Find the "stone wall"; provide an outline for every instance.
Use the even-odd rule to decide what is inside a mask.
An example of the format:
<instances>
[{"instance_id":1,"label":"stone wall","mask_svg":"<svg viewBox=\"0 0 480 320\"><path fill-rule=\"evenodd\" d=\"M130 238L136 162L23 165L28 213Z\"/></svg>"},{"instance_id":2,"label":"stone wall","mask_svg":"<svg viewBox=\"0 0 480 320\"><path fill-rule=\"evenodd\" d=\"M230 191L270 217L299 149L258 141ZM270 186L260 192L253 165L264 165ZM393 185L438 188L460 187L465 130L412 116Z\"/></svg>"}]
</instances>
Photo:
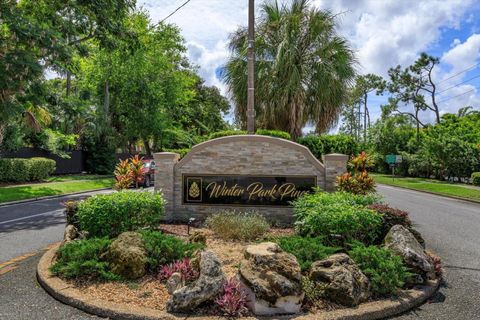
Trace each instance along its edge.
<instances>
[{"instance_id":1,"label":"stone wall","mask_svg":"<svg viewBox=\"0 0 480 320\"><path fill-rule=\"evenodd\" d=\"M281 224L290 223L292 219L292 207L254 206L246 206L236 207L229 205L182 204L182 174L203 175L212 174L297 176L315 176L319 188L329 191L334 189L334 180L336 175L343 173L346 169L347 155L325 155L324 162L327 167L314 157L307 147L283 139L258 135L238 135L218 138L196 145L183 159L179 160L179 154L164 152L154 154L157 167L155 179L155 191L161 190L168 204L166 209L167 213L165 219L169 221L185 221L192 217L203 220L207 215L216 211L227 209L235 209L244 211L253 210L260 212L271 220Z\"/></svg>"}]
</instances>

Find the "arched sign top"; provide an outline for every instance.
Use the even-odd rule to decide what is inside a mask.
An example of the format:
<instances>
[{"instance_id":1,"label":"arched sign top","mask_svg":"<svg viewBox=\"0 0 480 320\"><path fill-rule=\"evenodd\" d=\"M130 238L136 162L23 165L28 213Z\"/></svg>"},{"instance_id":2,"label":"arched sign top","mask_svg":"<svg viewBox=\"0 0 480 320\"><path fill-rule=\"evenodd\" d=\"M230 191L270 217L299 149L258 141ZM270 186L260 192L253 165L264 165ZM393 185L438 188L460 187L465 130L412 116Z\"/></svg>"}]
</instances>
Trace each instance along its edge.
<instances>
[{"instance_id":1,"label":"arched sign top","mask_svg":"<svg viewBox=\"0 0 480 320\"><path fill-rule=\"evenodd\" d=\"M301 154L314 166L321 172L325 172L325 167L311 152L307 147L291 141L279 138L261 135L235 135L231 136L226 136L206 141L196 145L176 164L176 168L179 169L191 160L196 154L209 148L216 147L223 144L229 144L239 142L247 142L254 144L268 143L294 150Z\"/></svg>"}]
</instances>

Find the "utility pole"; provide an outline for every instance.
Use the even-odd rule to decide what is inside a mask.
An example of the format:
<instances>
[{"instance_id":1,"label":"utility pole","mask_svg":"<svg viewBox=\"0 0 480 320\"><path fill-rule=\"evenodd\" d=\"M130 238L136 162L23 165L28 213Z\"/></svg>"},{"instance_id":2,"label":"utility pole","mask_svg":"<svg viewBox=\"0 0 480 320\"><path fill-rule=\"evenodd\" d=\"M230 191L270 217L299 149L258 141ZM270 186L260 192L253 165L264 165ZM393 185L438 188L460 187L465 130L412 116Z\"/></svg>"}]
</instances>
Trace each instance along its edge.
<instances>
[{"instance_id":1,"label":"utility pole","mask_svg":"<svg viewBox=\"0 0 480 320\"><path fill-rule=\"evenodd\" d=\"M254 97L254 62L255 58L254 53L254 0L249 0L248 23L248 45L247 60L248 82L247 105L247 130L249 134L255 134L255 120Z\"/></svg>"}]
</instances>

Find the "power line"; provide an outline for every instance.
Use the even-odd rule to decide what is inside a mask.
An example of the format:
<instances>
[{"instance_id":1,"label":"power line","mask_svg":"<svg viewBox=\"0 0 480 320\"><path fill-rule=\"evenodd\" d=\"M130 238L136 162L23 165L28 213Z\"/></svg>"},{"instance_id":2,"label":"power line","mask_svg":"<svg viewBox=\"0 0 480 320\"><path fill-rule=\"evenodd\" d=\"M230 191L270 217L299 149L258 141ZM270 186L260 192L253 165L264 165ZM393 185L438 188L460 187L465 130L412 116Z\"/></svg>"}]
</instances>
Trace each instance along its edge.
<instances>
[{"instance_id":1,"label":"power line","mask_svg":"<svg viewBox=\"0 0 480 320\"><path fill-rule=\"evenodd\" d=\"M178 7L171 13L163 19L157 24L159 24L163 22L167 19L173 15L182 8L188 3L192 0L188 0L183 3L183 4Z\"/></svg>"},{"instance_id":2,"label":"power line","mask_svg":"<svg viewBox=\"0 0 480 320\"><path fill-rule=\"evenodd\" d=\"M475 64L449 77L437 83L438 84L442 83L457 76L470 70L478 66L479 64L480 66L480 63L476 63L478 64Z\"/></svg>"},{"instance_id":3,"label":"power line","mask_svg":"<svg viewBox=\"0 0 480 320\"><path fill-rule=\"evenodd\" d=\"M468 93L472 92L476 90L476 88L472 88L474 89L471 89L467 91L457 95L441 100L437 102L438 104L453 99L457 97L462 96Z\"/></svg>"},{"instance_id":4,"label":"power line","mask_svg":"<svg viewBox=\"0 0 480 320\"><path fill-rule=\"evenodd\" d=\"M459 86L460 85L475 79L480 77L480 73L479 75L477 75L473 77L461 82L457 84L447 88L436 93L438 94L442 93L451 89Z\"/></svg>"}]
</instances>

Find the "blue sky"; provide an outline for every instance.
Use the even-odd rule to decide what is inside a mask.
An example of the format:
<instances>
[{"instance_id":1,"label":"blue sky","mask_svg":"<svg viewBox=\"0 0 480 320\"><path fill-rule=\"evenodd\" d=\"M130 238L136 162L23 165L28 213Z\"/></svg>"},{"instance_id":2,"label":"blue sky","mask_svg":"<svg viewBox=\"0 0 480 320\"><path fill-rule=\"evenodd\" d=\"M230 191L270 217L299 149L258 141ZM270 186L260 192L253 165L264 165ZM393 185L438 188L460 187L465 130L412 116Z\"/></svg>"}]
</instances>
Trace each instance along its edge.
<instances>
[{"instance_id":1,"label":"blue sky","mask_svg":"<svg viewBox=\"0 0 480 320\"><path fill-rule=\"evenodd\" d=\"M473 80L466 81L480 74L480 65L449 79L448 78L480 62L480 17L480 3L473 0L426 0L422 1L406 0L312 0L311 5L340 14L338 32L348 40L357 52L360 73L375 73L385 77L389 68L398 65L406 66L410 64L424 51L440 58L441 63L434 76L439 85L440 90L448 89L438 97L438 101L449 99L439 104L442 112L456 112L459 107L471 105L480 110L480 77ZM229 53L226 46L229 34L240 25L246 25L248 0L192 0L166 21L179 26L186 41L189 59L198 65L200 74L208 84L218 86L224 94L228 95L226 88L219 78L219 69L224 65ZM139 0L139 5L149 11L154 22L161 20L182 4L186 0ZM380 104L385 103L387 97L375 97L370 96L372 118L377 118L380 113ZM425 113L424 120L432 120L431 115ZM262 1L256 0L257 6Z\"/></svg>"}]
</instances>

